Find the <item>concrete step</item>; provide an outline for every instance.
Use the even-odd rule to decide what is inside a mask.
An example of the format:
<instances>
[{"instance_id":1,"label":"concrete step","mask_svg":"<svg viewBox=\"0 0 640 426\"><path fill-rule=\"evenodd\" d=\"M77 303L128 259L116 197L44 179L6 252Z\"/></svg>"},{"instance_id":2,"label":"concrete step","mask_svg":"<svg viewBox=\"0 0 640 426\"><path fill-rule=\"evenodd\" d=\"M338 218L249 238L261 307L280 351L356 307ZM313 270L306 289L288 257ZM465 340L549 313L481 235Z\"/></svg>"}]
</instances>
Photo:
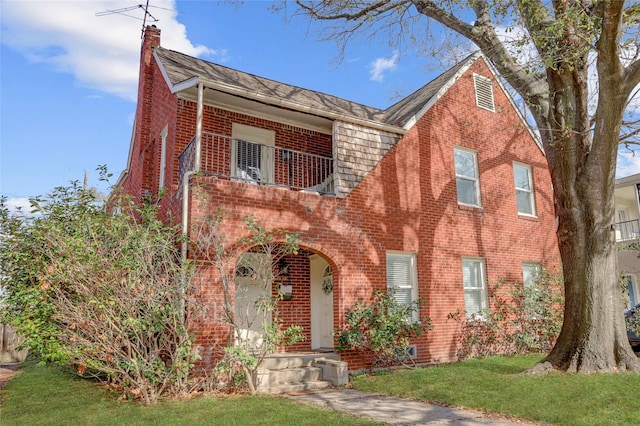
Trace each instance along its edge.
<instances>
[{"instance_id":1,"label":"concrete step","mask_svg":"<svg viewBox=\"0 0 640 426\"><path fill-rule=\"evenodd\" d=\"M311 352L309 353L278 353L269 355L263 359L260 365L260 368L272 370L313 366L316 359L324 358L329 359L340 360L340 356L333 352L323 353Z\"/></svg>"},{"instance_id":2,"label":"concrete step","mask_svg":"<svg viewBox=\"0 0 640 426\"><path fill-rule=\"evenodd\" d=\"M272 354L262 360L254 379L257 390L262 393L278 394L282 393L325 388L334 385L339 386L348 383L347 364L340 361L340 356L332 352L304 352Z\"/></svg>"},{"instance_id":3,"label":"concrete step","mask_svg":"<svg viewBox=\"0 0 640 426\"><path fill-rule=\"evenodd\" d=\"M325 381L313 381L309 382L290 384L284 384L270 387L266 393L273 394L280 394L299 391L321 389L328 388L332 383Z\"/></svg>"},{"instance_id":4,"label":"concrete step","mask_svg":"<svg viewBox=\"0 0 640 426\"><path fill-rule=\"evenodd\" d=\"M323 380L322 373L322 369L318 367L298 367L294 368L290 368L277 370L270 370L269 381L269 386L271 387L286 384L290 384L319 381Z\"/></svg>"}]
</instances>

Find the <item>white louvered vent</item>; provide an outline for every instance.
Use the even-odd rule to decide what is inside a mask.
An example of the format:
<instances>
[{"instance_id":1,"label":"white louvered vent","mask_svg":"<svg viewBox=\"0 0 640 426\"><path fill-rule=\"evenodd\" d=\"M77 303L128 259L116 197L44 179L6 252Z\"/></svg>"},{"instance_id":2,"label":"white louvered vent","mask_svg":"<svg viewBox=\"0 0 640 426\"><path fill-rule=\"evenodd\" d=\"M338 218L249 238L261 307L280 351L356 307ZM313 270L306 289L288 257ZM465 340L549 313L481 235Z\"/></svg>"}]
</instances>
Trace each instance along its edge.
<instances>
[{"instance_id":1,"label":"white louvered vent","mask_svg":"<svg viewBox=\"0 0 640 426\"><path fill-rule=\"evenodd\" d=\"M491 79L475 74L474 75L474 80L476 103L478 107L486 109L490 111L495 112L495 107L494 102L492 82Z\"/></svg>"}]
</instances>

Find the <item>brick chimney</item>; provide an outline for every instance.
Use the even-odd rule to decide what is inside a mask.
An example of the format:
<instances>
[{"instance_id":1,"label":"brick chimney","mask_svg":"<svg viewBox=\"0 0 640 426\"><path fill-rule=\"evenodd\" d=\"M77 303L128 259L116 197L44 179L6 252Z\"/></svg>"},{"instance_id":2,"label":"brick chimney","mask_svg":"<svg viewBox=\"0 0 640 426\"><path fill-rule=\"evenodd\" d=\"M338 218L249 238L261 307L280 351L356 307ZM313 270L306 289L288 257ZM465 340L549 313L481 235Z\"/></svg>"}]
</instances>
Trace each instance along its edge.
<instances>
[{"instance_id":1,"label":"brick chimney","mask_svg":"<svg viewBox=\"0 0 640 426\"><path fill-rule=\"evenodd\" d=\"M139 70L138 90L134 139L134 155L140 159L140 155L150 150L149 144L151 141L151 127L153 87L154 76L156 68L153 57L153 49L160 46L160 29L153 25L149 25L145 29L141 48ZM144 164L140 164L135 170L131 170L133 180L137 182L135 185L143 192L151 189L151 184L149 179L145 179L144 172L141 170ZM140 193L136 193L136 199L140 198Z\"/></svg>"}]
</instances>

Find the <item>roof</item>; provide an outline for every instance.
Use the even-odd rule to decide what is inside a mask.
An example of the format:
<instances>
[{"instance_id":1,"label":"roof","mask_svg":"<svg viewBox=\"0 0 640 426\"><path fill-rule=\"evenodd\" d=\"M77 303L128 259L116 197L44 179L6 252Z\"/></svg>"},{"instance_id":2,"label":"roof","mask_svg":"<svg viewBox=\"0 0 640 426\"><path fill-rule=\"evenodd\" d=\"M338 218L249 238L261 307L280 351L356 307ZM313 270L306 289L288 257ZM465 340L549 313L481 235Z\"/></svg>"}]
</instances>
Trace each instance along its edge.
<instances>
[{"instance_id":1,"label":"roof","mask_svg":"<svg viewBox=\"0 0 640 426\"><path fill-rule=\"evenodd\" d=\"M335 114L376 122L390 126L401 128L425 111L425 106L453 83L461 73L480 56L476 53L468 57L427 84L385 110L364 105L331 95L279 82L240 71L157 46L153 51L160 62L168 82L174 87L179 86L196 79L242 91L249 95L258 95L263 99L279 100L293 106L300 105L320 113Z\"/></svg>"},{"instance_id":2,"label":"roof","mask_svg":"<svg viewBox=\"0 0 640 426\"><path fill-rule=\"evenodd\" d=\"M626 177L620 178L615 181L615 187L617 188L629 186L637 184L640 184L640 174L635 174Z\"/></svg>"},{"instance_id":3,"label":"roof","mask_svg":"<svg viewBox=\"0 0 640 426\"><path fill-rule=\"evenodd\" d=\"M450 85L450 83L456 80L456 75L474 61L478 55L472 54L459 63L442 74L427 84L411 94L385 110L384 120L388 124L394 124L399 126L403 126L413 117L419 114L422 109L444 88Z\"/></svg>"},{"instance_id":4,"label":"roof","mask_svg":"<svg viewBox=\"0 0 640 426\"><path fill-rule=\"evenodd\" d=\"M382 110L346 100L335 96L282 83L209 62L157 46L155 51L162 64L171 83L176 85L197 77L209 82L217 82L240 88L276 99L282 99L292 102L313 107L319 110L326 110L369 120L379 121L383 114Z\"/></svg>"}]
</instances>

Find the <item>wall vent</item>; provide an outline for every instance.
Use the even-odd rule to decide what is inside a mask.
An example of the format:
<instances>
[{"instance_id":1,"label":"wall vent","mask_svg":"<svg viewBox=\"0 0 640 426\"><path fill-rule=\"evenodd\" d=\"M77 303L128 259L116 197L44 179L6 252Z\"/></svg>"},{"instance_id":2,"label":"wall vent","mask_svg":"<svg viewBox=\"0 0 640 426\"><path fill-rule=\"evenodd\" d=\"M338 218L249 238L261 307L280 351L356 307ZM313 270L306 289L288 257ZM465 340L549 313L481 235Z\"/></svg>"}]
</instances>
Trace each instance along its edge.
<instances>
[{"instance_id":1,"label":"wall vent","mask_svg":"<svg viewBox=\"0 0 640 426\"><path fill-rule=\"evenodd\" d=\"M406 351L407 356L409 359L413 359L417 358L417 348L415 344L413 345L408 345Z\"/></svg>"},{"instance_id":2,"label":"wall vent","mask_svg":"<svg viewBox=\"0 0 640 426\"><path fill-rule=\"evenodd\" d=\"M481 108L486 109L495 113L495 109L493 93L492 80L486 77L474 74L474 82L476 102L477 106Z\"/></svg>"}]
</instances>

